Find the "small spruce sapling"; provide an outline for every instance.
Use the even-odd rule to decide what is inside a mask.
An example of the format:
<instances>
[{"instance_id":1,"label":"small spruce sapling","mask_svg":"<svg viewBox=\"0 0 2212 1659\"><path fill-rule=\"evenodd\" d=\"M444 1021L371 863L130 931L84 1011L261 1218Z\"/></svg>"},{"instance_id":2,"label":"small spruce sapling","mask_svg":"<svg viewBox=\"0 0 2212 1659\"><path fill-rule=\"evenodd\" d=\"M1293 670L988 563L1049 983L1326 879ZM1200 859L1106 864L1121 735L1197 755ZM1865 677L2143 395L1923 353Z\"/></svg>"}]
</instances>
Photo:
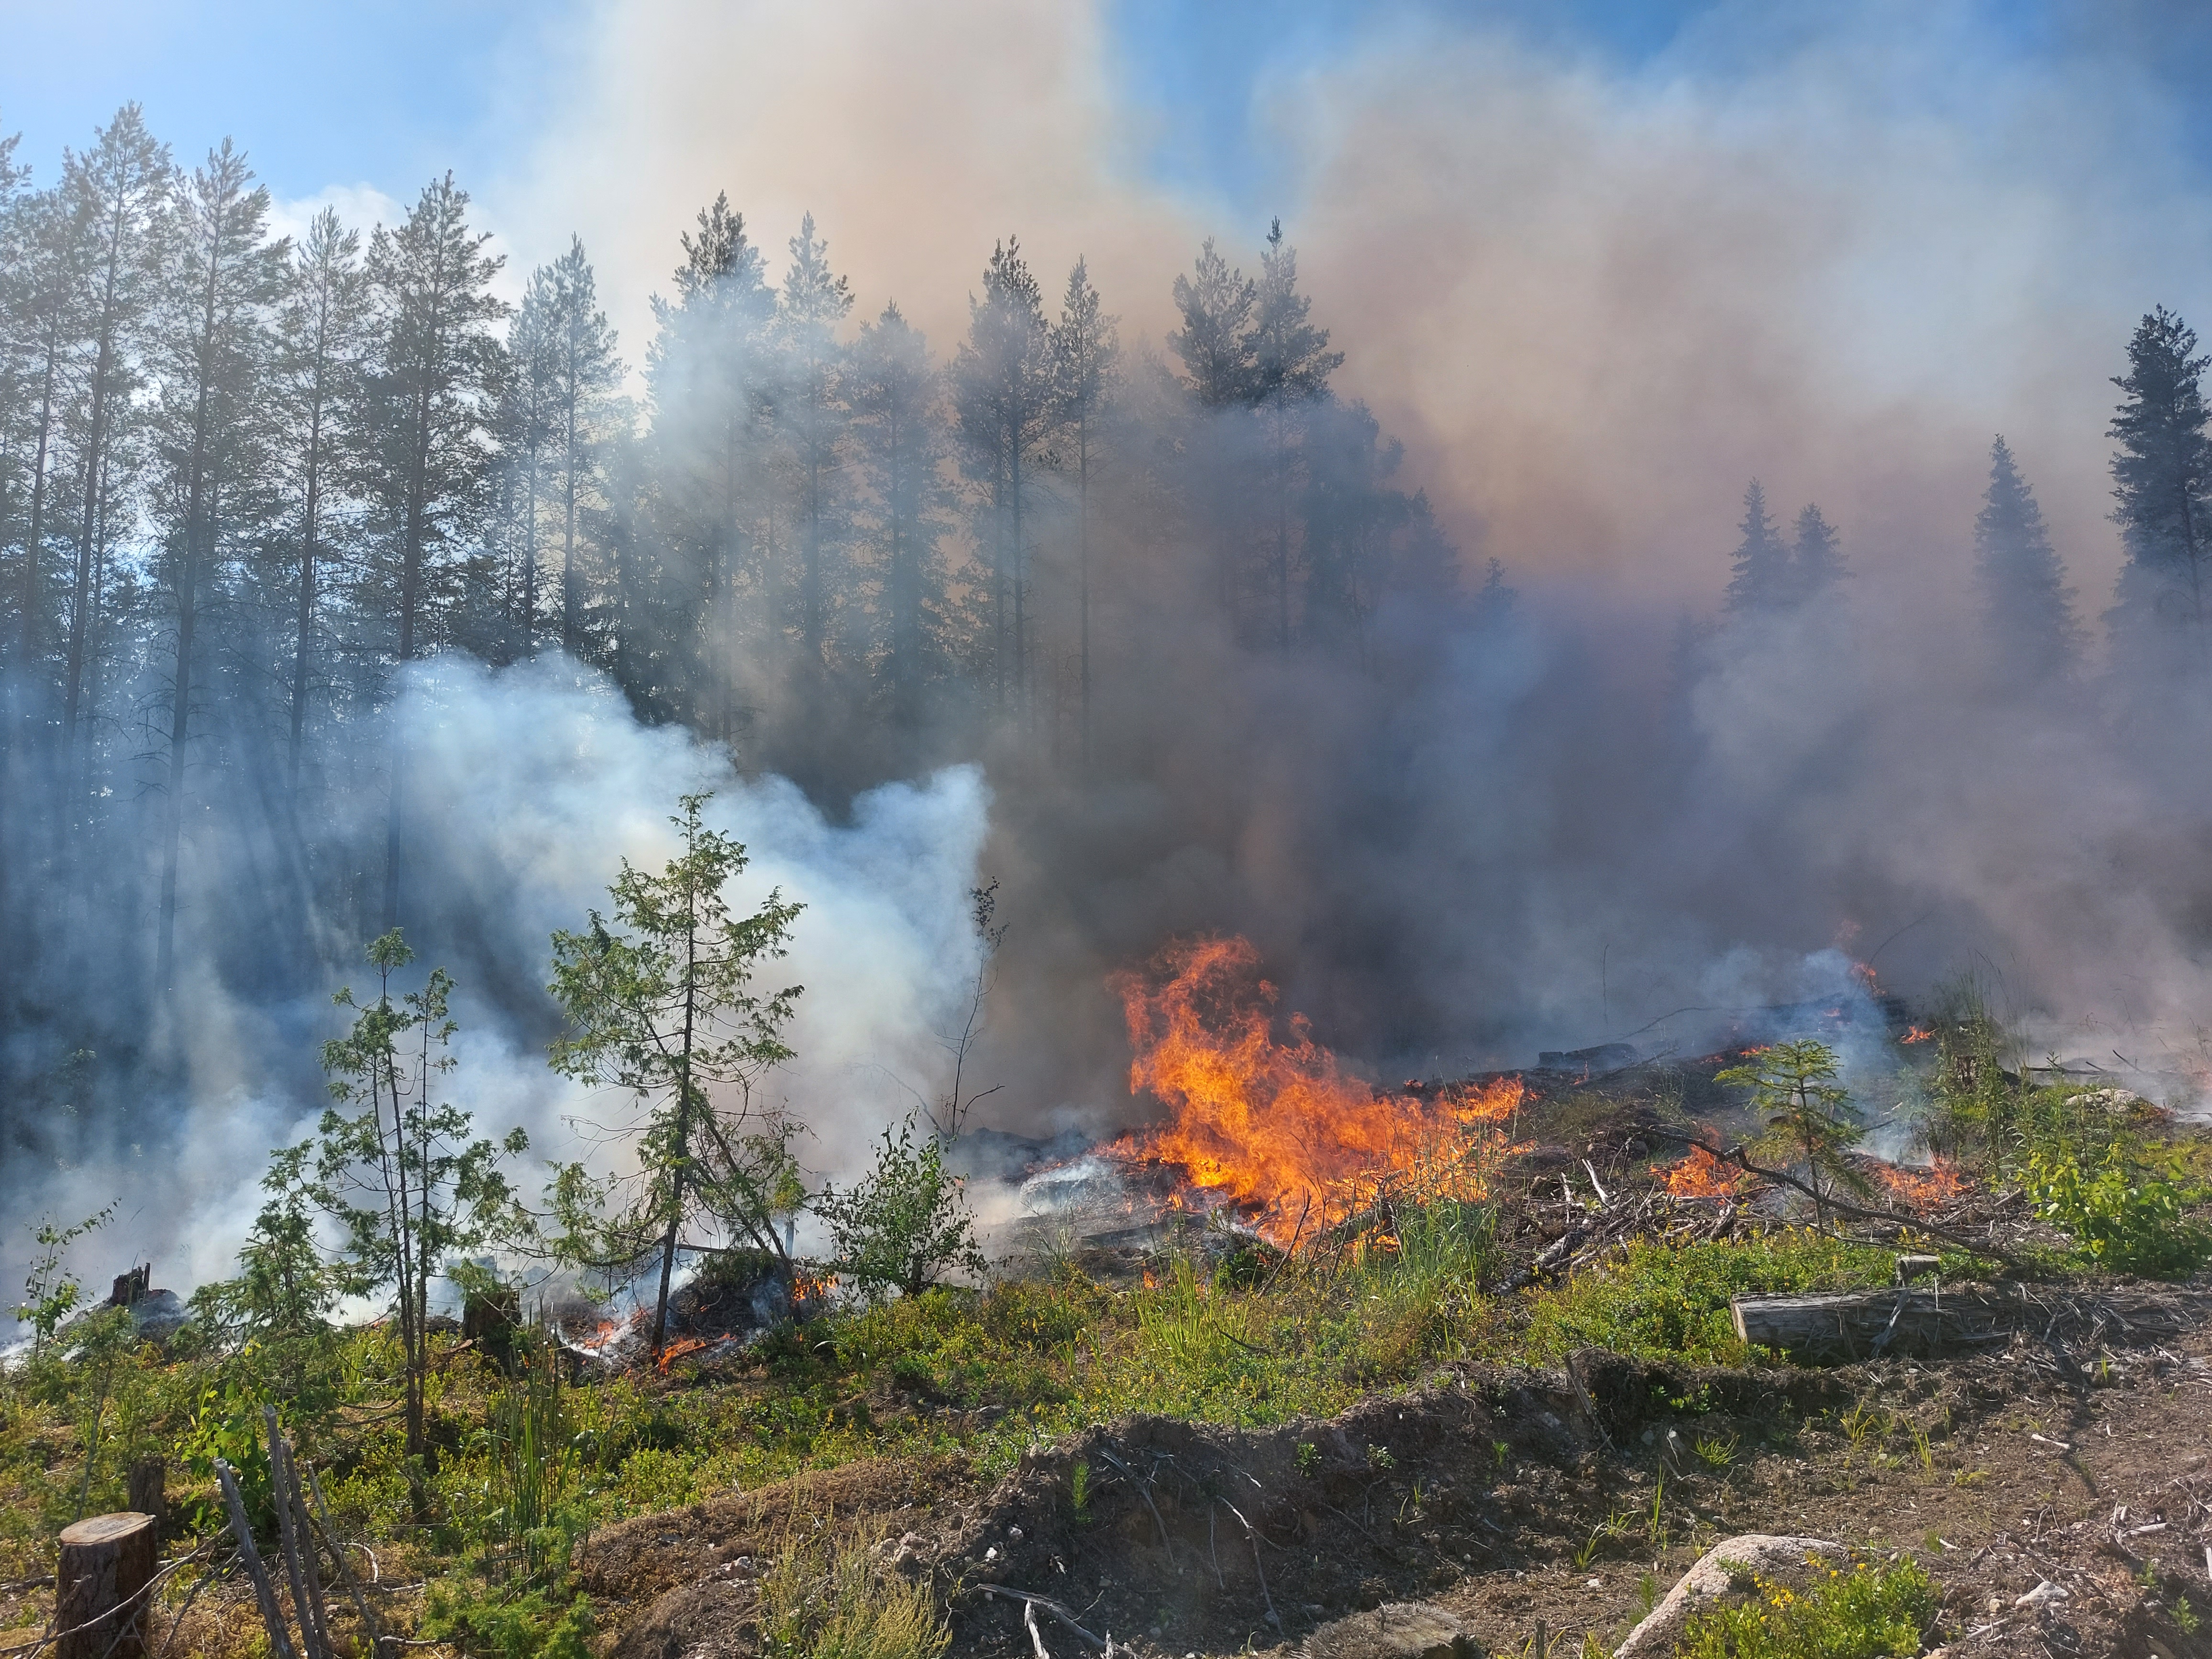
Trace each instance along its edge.
<instances>
[{"instance_id":1,"label":"small spruce sapling","mask_svg":"<svg viewBox=\"0 0 2212 1659\"><path fill-rule=\"evenodd\" d=\"M593 910L586 931L553 934L554 975L550 988L569 1026L550 1051L553 1069L579 1081L617 1086L648 1105L642 1121L629 1128L640 1143L636 1176L600 1183L574 1164L557 1170L550 1196L562 1232L556 1250L568 1260L603 1270L659 1256L652 1352L664 1352L675 1260L685 1220L702 1215L757 1249L788 1261L777 1222L797 1206L800 1185L791 1145L798 1127L785 1112L757 1103L751 1088L763 1073L794 1054L781 1037L802 987L762 994L752 984L760 965L782 957L799 907L773 890L750 915L733 916L723 890L748 864L744 844L703 824L706 793L683 796L675 824L684 849L655 875L623 863L611 888L613 921ZM708 1086L729 1091L718 1103Z\"/></svg>"},{"instance_id":2,"label":"small spruce sapling","mask_svg":"<svg viewBox=\"0 0 2212 1659\"><path fill-rule=\"evenodd\" d=\"M1865 1176L1850 1164L1844 1156L1863 1129L1863 1121L1846 1090L1834 1082L1838 1066L1834 1051L1815 1039L1799 1039L1757 1049L1747 1064L1720 1071L1717 1082L1752 1091L1753 1106L1765 1125L1765 1132L1753 1143L1755 1149L1783 1156L1805 1165L1820 1225L1826 1225L1825 1193L1841 1188L1859 1194L1870 1190Z\"/></svg>"}]
</instances>

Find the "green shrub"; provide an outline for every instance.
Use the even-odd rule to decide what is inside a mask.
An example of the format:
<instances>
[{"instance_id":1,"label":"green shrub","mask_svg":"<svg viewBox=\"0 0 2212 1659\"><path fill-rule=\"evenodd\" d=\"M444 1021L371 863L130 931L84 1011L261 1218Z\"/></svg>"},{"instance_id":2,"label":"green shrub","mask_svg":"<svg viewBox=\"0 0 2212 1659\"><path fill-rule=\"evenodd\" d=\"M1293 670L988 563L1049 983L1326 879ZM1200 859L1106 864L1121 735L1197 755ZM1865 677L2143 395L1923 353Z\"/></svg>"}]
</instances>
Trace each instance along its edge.
<instances>
[{"instance_id":1,"label":"green shrub","mask_svg":"<svg viewBox=\"0 0 2212 1659\"><path fill-rule=\"evenodd\" d=\"M2166 1278L2187 1278L2212 1252L2212 1234L2184 1218L2180 1188L2137 1165L2115 1145L2099 1165L2086 1169L2081 1156L2068 1151L2039 1151L2030 1155L2027 1175L2028 1193L2039 1216L2073 1236L2081 1256L2100 1267Z\"/></svg>"},{"instance_id":2,"label":"green shrub","mask_svg":"<svg viewBox=\"0 0 2212 1659\"><path fill-rule=\"evenodd\" d=\"M1916 1563L1907 1560L1880 1569L1861 1563L1848 1571L1834 1568L1802 1594L1753 1577L1754 1598L1742 1606L1715 1608L1692 1617L1677 1649L1678 1659L1915 1659L1934 1621L1938 1599L1936 1584Z\"/></svg>"},{"instance_id":3,"label":"green shrub","mask_svg":"<svg viewBox=\"0 0 2212 1659\"><path fill-rule=\"evenodd\" d=\"M550 1591L534 1590L520 1595L498 1593L476 1581L456 1577L433 1581L427 1590L425 1614L418 1634L425 1640L448 1644L471 1659L591 1659L592 1625L587 1600L580 1594L565 1605Z\"/></svg>"}]
</instances>

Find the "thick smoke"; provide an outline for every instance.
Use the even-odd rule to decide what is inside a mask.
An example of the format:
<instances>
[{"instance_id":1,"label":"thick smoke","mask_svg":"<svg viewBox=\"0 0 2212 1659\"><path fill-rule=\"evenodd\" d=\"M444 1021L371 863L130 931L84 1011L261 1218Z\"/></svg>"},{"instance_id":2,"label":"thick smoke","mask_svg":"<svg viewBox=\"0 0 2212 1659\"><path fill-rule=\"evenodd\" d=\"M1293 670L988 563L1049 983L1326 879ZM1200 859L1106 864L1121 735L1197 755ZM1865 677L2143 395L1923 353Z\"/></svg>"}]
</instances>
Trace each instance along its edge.
<instances>
[{"instance_id":1,"label":"thick smoke","mask_svg":"<svg viewBox=\"0 0 2212 1659\"><path fill-rule=\"evenodd\" d=\"M528 1131L532 1152L514 1172L526 1198L534 1195L539 1159L606 1161L608 1139L591 1126L625 1126L637 1109L620 1091L584 1091L548 1070L550 933L583 927L623 860L653 869L678 849L668 820L681 793L714 791L708 823L746 843L752 862L729 890L733 908L750 908L774 888L804 905L787 959L766 965L776 983L805 986L787 1037L799 1055L772 1084L808 1126L798 1155L818 1173L849 1173L881 1125L915 1098L935 1099L948 1065L941 1034L953 1031L979 961L968 898L990 803L979 770L963 766L865 792L834 824L781 777L743 778L678 729L642 727L604 678L556 656L495 672L453 655L413 670L395 712L410 754L408 855L417 972L435 962L453 971L459 1027L447 1097L475 1112L481 1132ZM255 1209L267 1150L308 1133L323 1104L316 1045L344 1027L324 977L245 994L226 982L212 954L194 953L179 976L173 1065L144 1073L163 1092L135 1103L141 1139L117 1142L96 1125L58 1169L18 1164L0 1192L10 1262L24 1248L21 1225L43 1212L70 1220L117 1201L116 1222L77 1252L88 1273L112 1261L155 1260L162 1282L185 1287L228 1273ZM240 834L202 845L188 880L187 910L219 904L256 877ZM313 850L333 856L381 839L381 803L364 796L317 828ZM371 981L356 948L336 977L360 989Z\"/></svg>"},{"instance_id":2,"label":"thick smoke","mask_svg":"<svg viewBox=\"0 0 2212 1659\"><path fill-rule=\"evenodd\" d=\"M1036 626L1053 647L1035 698L1011 719L972 685L896 732L732 637L719 641L751 705L738 759L634 721L619 699L573 667L481 671L451 655L419 672L408 695L416 941L463 982L464 1081L487 1123L521 1121L556 1155L573 1099L544 1072L545 933L579 919L623 857L659 857L673 796L707 781L769 883L806 901L791 973L808 985L788 1086L829 1170L942 1077L941 1046L976 966L965 892L980 869L1010 927L973 1076L1002 1087L980 1115L1020 1130L1103 1129L1138 1114L1109 978L1180 933L1248 933L1321 1039L1383 1076L1529 1064L1543 1047L1694 1044L1744 1009L1850 994L1855 958L1912 997L1971 969L2045 1048L2168 1079L2201 1067L2212 810L2200 700L2128 687L2124 652L2033 699L1993 676L1969 576L1990 434L2011 437L2094 626L2118 569L2103 434L2130 326L2154 301L2198 313L2211 213L2170 135L2171 100L2121 49L2070 61L2013 52L1967 8L1871 8L1801 27L1727 8L1637 71L1408 15L1330 64L1263 77L1253 118L1275 142L1316 317L1349 356L1334 385L1407 441L1362 450L1394 490L1425 487L1434 521L1393 531L1391 578L1350 607L1356 626L1280 645L1257 587L1224 607L1222 561L1265 551L1264 439L1251 423L1196 410L1159 361L1170 283L1209 229L1249 268L1265 214L1149 183L1141 120L1120 103L1103 11L1006 4L713 7L608 0L589 15L574 80L512 95L565 114L528 171L485 192L510 246L550 256L580 228L635 360L691 215L725 188L772 249L811 208L870 319L894 295L946 359L993 241L1018 230L1048 287L1081 254L1131 349L1097 503L1093 760L1082 765L1067 693L1074 514L1064 472L1038 485ZM330 1018L324 968L358 943L270 944L258 889L331 885L288 867L298 843L375 880L381 744L366 738L327 825L277 835L276 789L227 802L193 843L186 993L157 1046L187 1057L146 1099L117 1255L190 1248L192 1274L223 1266L262 1148L298 1129ZM1823 605L1715 628L1740 492L1758 474L1786 512L1813 497L1842 528L1850 574ZM118 1181L106 1133L0 1191L0 1220L94 1208ZM1477 593L1492 556L1520 592Z\"/></svg>"}]
</instances>

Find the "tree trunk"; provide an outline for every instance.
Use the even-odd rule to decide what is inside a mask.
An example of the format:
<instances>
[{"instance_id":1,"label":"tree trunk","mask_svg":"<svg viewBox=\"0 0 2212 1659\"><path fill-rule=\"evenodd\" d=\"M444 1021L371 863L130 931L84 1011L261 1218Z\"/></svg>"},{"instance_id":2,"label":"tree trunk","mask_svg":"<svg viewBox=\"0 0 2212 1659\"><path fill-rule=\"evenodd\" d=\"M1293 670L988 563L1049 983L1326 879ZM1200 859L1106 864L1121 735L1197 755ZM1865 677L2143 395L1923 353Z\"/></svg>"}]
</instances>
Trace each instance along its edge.
<instances>
[{"instance_id":1,"label":"tree trunk","mask_svg":"<svg viewBox=\"0 0 2212 1659\"><path fill-rule=\"evenodd\" d=\"M154 1575L158 1548L157 1528L153 1516L134 1511L95 1516L75 1523L61 1532L56 1583L56 1626L64 1632L55 1646L57 1659L139 1659L144 1651L143 1631L146 1601L140 1595Z\"/></svg>"},{"instance_id":2,"label":"tree trunk","mask_svg":"<svg viewBox=\"0 0 2212 1659\"><path fill-rule=\"evenodd\" d=\"M2008 1334L1997 1322L2000 1313L2016 1304L1987 1292L1913 1286L1837 1293L1737 1297L1730 1301L1731 1319L1737 1335L1748 1343L1791 1354L1801 1360L1857 1360L1887 1353L1929 1354L1948 1347L1990 1340Z\"/></svg>"}]
</instances>

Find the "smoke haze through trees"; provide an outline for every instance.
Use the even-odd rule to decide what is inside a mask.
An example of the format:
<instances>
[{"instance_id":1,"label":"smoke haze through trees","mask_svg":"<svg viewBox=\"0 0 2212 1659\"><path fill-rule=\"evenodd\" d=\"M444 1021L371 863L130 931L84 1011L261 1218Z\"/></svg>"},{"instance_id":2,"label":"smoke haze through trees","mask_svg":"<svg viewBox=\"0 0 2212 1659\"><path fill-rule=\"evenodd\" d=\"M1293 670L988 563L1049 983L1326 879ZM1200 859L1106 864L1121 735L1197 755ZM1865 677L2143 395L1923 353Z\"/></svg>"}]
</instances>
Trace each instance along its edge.
<instances>
[{"instance_id":1,"label":"smoke haze through trees","mask_svg":"<svg viewBox=\"0 0 2212 1659\"><path fill-rule=\"evenodd\" d=\"M2198 589L2208 485L2202 359L2183 320L2159 308L2113 348L2113 485L2125 568L2097 655L2032 489L2039 455L1989 448L1988 489L1923 526L1920 556L1956 568L1956 605L1930 605L1848 521L1753 485L1711 500L1710 573L1698 616L1486 566L1411 482L1455 462L1410 453L1360 398L1284 228L1158 250L1154 295L1104 292L1076 247L1043 255L1012 232L975 249L964 306L869 294L838 263L840 225L758 228L726 196L669 228L649 337L617 339L583 240L521 279L516 306L462 185L442 175L390 225L317 218L295 245L276 241L246 160L226 145L187 173L126 109L46 185L0 166L0 1224L125 1195L144 1249L223 1251L185 1236L319 1101L312 1060L365 940L392 925L456 977L465 1088L488 1129L521 1121L551 1157L576 1099L544 1067L550 933L578 924L623 857L653 861L679 794L708 787L762 879L803 903L790 977L804 985L787 1086L812 1170L848 1173L883 1126L939 1091L946 1030L976 972L967 889L993 877L1007 933L982 1053L1011 1127L1106 1129L1138 1114L1110 977L1179 935L1243 933L1322 1041L1385 1075L1526 1063L1540 1046L1692 1041L1704 1016L1838 994L1854 953L1908 992L1978 961L2054 1042L2122 1026L2185 1059L2204 1000L2212 659ZM957 338L925 335L918 315L965 317ZM1170 314L1157 336L1116 319Z\"/></svg>"}]
</instances>

